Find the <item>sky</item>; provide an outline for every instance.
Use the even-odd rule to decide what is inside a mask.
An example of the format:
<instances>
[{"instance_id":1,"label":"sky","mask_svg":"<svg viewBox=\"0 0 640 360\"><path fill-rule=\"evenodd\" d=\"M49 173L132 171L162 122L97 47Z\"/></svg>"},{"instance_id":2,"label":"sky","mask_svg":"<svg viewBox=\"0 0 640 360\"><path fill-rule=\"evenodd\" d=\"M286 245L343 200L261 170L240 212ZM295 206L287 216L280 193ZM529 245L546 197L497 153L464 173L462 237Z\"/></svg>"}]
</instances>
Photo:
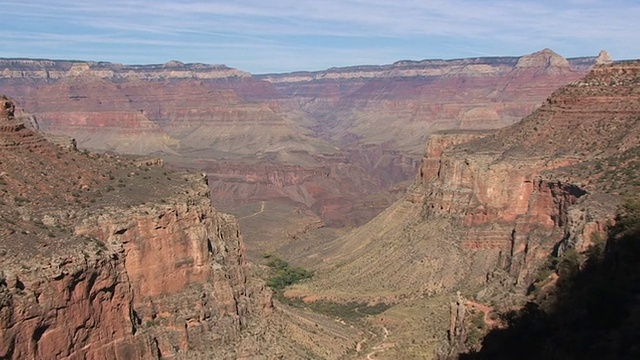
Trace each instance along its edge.
<instances>
[{"instance_id":1,"label":"sky","mask_svg":"<svg viewBox=\"0 0 640 360\"><path fill-rule=\"evenodd\" d=\"M549 48L566 57L593 56L605 48L615 60L640 58L640 1L605 0L540 0L536 1L500 0L429 1L425 0L231 0L227 1L181 0L29 0L0 1L0 57L9 57L104 61L128 64L158 64L173 60L226 65L256 74L305 70L318 70L339 66L388 64L400 60L445 59L490 56L518 56Z\"/></svg>"}]
</instances>

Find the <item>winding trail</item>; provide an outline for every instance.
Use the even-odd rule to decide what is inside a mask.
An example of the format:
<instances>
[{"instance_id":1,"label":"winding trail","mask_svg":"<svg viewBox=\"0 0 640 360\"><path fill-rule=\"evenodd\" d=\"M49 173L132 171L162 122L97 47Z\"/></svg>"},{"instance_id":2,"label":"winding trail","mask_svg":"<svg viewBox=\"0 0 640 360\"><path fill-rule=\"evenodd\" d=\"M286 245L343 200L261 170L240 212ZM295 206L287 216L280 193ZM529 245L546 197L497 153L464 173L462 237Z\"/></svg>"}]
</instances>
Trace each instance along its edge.
<instances>
[{"instance_id":1,"label":"winding trail","mask_svg":"<svg viewBox=\"0 0 640 360\"><path fill-rule=\"evenodd\" d=\"M388 329L383 325L382 328L384 332L383 338L380 343L372 348L373 351L369 352L366 356L366 360L375 360L374 355L392 348L395 347L395 343L387 343L385 342L387 339L390 333ZM357 344L360 345L360 343Z\"/></svg>"},{"instance_id":2,"label":"winding trail","mask_svg":"<svg viewBox=\"0 0 640 360\"><path fill-rule=\"evenodd\" d=\"M466 305L470 306L484 313L484 315L483 320L488 327L491 328L495 327L497 325L497 321L492 319L491 320L490 314L493 310L493 308L486 305L468 300L467 299L466 304Z\"/></svg>"},{"instance_id":3,"label":"winding trail","mask_svg":"<svg viewBox=\"0 0 640 360\"><path fill-rule=\"evenodd\" d=\"M250 215L239 218L236 220L241 220L253 217L260 214L264 212L265 206L265 201L262 201L261 204L261 209L258 211Z\"/></svg>"}]
</instances>

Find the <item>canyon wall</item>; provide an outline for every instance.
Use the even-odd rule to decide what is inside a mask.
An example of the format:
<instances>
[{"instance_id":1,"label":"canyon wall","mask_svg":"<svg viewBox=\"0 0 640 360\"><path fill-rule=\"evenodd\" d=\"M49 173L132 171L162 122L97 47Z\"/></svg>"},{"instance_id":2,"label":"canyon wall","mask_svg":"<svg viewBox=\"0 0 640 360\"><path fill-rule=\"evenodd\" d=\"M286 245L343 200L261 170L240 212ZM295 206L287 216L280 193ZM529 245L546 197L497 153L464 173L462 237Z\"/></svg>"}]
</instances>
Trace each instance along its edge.
<instances>
[{"instance_id":1,"label":"canyon wall","mask_svg":"<svg viewBox=\"0 0 640 360\"><path fill-rule=\"evenodd\" d=\"M429 133L440 130L461 129L493 129L514 123L537 108L553 90L585 75L589 64L611 62L605 51L597 57L567 60L547 48L536 53L519 57L502 57L448 60L403 61L383 66L363 66L344 68L334 68L323 71L264 75L260 77L272 83L281 91L298 100L301 106L315 118L315 131L322 137L340 140L343 145L356 143L388 147L414 157L420 158Z\"/></svg>"},{"instance_id":2,"label":"canyon wall","mask_svg":"<svg viewBox=\"0 0 640 360\"><path fill-rule=\"evenodd\" d=\"M32 79L57 80L77 76L84 76L97 78L124 79L158 80L173 79L203 79L238 78L250 76L250 74L222 65L198 64L185 64L178 61L170 61L164 64L144 65L127 65L104 62L33 59L0 59L3 69L0 73L0 78L13 79Z\"/></svg>"},{"instance_id":3,"label":"canyon wall","mask_svg":"<svg viewBox=\"0 0 640 360\"><path fill-rule=\"evenodd\" d=\"M227 159L247 158L301 165L317 164L307 155L330 155L353 150L367 153L369 157L378 157L368 151L381 145L389 154L399 153L419 159L428 133L445 129L489 129L511 124L532 111L557 87L579 78L595 63L611 61L605 51L597 57L566 60L549 49L525 56L445 60L401 61L390 65L334 68L325 71L255 76L220 65L170 63L132 66L99 62L82 62L18 59L0 59L0 90L15 98L36 116L45 131L75 137L80 147L143 154L154 152L183 155L188 158Z\"/></svg>"},{"instance_id":4,"label":"canyon wall","mask_svg":"<svg viewBox=\"0 0 640 360\"><path fill-rule=\"evenodd\" d=\"M272 312L271 293L262 282L251 277L243 243L234 218L217 212L210 205L208 185L202 175L172 172L125 158L87 154L52 144L14 117L14 105L5 98L0 103L0 150L2 157L0 180L3 195L0 205L0 254L3 264L0 279L0 358L141 359L169 357L194 351L222 358L234 358L236 344L241 340L243 329Z\"/></svg>"},{"instance_id":5,"label":"canyon wall","mask_svg":"<svg viewBox=\"0 0 640 360\"><path fill-rule=\"evenodd\" d=\"M342 300L356 298L365 301L394 301L463 289L480 300L499 300L499 295L524 293L542 264L552 255L557 256L570 247L584 251L592 242L594 234L603 233L612 220L622 191L636 191L639 184L637 154L640 149L638 93L639 69L637 61L597 66L589 75L558 90L537 110L517 124L492 132L451 132L434 134L429 142L417 177L407 195L368 223L321 249L324 261L318 264L319 274L311 283L298 286L289 292L289 296L314 296ZM618 180L614 192L604 179Z\"/></svg>"}]
</instances>

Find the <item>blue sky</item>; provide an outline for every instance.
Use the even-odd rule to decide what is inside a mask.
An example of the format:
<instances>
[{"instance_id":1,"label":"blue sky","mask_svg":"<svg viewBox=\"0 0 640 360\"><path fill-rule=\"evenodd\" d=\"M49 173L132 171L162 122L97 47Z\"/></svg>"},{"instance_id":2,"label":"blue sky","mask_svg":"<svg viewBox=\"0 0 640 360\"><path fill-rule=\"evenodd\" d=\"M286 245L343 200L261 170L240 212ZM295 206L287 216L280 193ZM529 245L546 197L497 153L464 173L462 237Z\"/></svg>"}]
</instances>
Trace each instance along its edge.
<instances>
[{"instance_id":1,"label":"blue sky","mask_svg":"<svg viewBox=\"0 0 640 360\"><path fill-rule=\"evenodd\" d=\"M410 0L326 0L321 1L257 0L201 1L193 0L100 0L15 0L0 2L2 17L0 24L0 57L22 57L108 61L129 64L163 63L170 60L222 64L256 73L312 70L361 64L384 64L407 59L454 58L525 54L549 47L565 57L596 55L602 49L608 50L614 59L640 58L640 1L548 0L533 1L503 0L430 1Z\"/></svg>"}]
</instances>

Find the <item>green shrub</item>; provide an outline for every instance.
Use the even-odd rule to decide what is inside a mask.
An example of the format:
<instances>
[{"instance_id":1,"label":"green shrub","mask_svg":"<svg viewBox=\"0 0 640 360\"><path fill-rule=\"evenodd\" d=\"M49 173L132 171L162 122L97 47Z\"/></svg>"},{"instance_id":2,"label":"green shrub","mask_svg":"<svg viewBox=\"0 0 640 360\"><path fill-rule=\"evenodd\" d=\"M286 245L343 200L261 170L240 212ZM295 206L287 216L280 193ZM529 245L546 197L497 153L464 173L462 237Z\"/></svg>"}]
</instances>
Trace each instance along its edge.
<instances>
[{"instance_id":1,"label":"green shrub","mask_svg":"<svg viewBox=\"0 0 640 360\"><path fill-rule=\"evenodd\" d=\"M297 283L305 279L309 279L313 276L312 272L300 267L291 267L288 262L285 261L276 256L270 255L265 255L265 257L270 259L266 265L275 270L275 274L267 280L267 285L273 289L279 291L290 285Z\"/></svg>"}]
</instances>

